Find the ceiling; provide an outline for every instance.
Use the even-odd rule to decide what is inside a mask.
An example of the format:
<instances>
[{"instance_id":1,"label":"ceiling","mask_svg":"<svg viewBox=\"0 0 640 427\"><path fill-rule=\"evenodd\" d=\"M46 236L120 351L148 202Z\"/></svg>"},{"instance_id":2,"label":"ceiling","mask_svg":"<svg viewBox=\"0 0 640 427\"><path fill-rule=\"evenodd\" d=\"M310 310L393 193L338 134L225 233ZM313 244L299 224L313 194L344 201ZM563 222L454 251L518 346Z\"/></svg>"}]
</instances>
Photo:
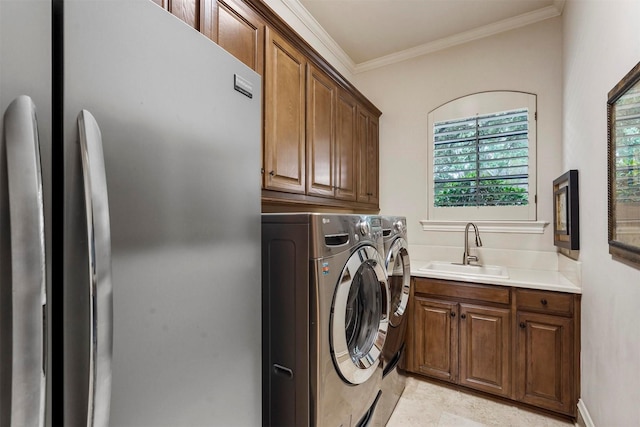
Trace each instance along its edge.
<instances>
[{"instance_id":1,"label":"ceiling","mask_svg":"<svg viewBox=\"0 0 640 427\"><path fill-rule=\"evenodd\" d=\"M314 34L340 58L342 62L355 72L388 64L529 24L561 14L565 0L282 0L291 10L297 9L296 14Z\"/></svg>"}]
</instances>

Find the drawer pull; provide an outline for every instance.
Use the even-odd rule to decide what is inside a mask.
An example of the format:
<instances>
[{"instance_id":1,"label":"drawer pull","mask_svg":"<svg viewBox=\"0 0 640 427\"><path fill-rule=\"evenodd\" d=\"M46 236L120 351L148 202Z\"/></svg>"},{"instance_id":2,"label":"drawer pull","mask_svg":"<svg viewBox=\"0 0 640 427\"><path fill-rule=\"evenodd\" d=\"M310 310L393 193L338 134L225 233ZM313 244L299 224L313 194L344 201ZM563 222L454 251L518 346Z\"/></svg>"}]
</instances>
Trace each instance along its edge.
<instances>
[{"instance_id":1,"label":"drawer pull","mask_svg":"<svg viewBox=\"0 0 640 427\"><path fill-rule=\"evenodd\" d=\"M519 328L525 329L526 327L526 326L525 322L520 322L519 326L521 327Z\"/></svg>"},{"instance_id":2,"label":"drawer pull","mask_svg":"<svg viewBox=\"0 0 640 427\"><path fill-rule=\"evenodd\" d=\"M543 306L545 306L549 303L548 302L547 300L543 298L544 299L540 299L542 300L540 301Z\"/></svg>"},{"instance_id":3,"label":"drawer pull","mask_svg":"<svg viewBox=\"0 0 640 427\"><path fill-rule=\"evenodd\" d=\"M450 315L453 319L456 315L455 312L452 311L451 313L450 311Z\"/></svg>"},{"instance_id":4,"label":"drawer pull","mask_svg":"<svg viewBox=\"0 0 640 427\"><path fill-rule=\"evenodd\" d=\"M460 318L461 316L461 319L466 319L466 314L461 314Z\"/></svg>"}]
</instances>

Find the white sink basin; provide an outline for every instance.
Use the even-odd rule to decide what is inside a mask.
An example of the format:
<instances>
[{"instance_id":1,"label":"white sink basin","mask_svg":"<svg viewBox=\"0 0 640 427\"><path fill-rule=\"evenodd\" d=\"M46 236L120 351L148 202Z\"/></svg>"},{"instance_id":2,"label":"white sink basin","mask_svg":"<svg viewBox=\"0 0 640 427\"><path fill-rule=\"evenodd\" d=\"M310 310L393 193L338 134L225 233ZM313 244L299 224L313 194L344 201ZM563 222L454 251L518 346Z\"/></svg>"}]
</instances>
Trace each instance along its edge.
<instances>
[{"instance_id":1,"label":"white sink basin","mask_svg":"<svg viewBox=\"0 0 640 427\"><path fill-rule=\"evenodd\" d=\"M468 277L491 278L507 279L509 277L507 268L503 266L489 265L462 265L461 263L457 263L438 261L433 261L418 270L434 273L438 275L446 275L454 278L461 276Z\"/></svg>"}]
</instances>

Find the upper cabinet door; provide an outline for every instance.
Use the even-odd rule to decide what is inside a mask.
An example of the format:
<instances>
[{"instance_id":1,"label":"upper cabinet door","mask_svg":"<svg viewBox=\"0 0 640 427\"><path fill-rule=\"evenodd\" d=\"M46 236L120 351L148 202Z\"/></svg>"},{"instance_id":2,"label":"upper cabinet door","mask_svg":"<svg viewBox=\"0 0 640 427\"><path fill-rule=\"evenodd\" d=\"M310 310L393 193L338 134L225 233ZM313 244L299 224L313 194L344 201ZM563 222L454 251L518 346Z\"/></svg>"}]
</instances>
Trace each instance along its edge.
<instances>
[{"instance_id":1,"label":"upper cabinet door","mask_svg":"<svg viewBox=\"0 0 640 427\"><path fill-rule=\"evenodd\" d=\"M378 159L379 155L378 138L378 118L360 106L358 106L357 113L357 138L359 150L358 173L358 184L357 201L372 204L378 205L379 198L378 193Z\"/></svg>"},{"instance_id":2,"label":"upper cabinet door","mask_svg":"<svg viewBox=\"0 0 640 427\"><path fill-rule=\"evenodd\" d=\"M265 24L258 14L245 5L239 2L215 0L203 0L205 4L204 8L202 32L208 37L245 64L261 75L264 75L264 48Z\"/></svg>"},{"instance_id":3,"label":"upper cabinet door","mask_svg":"<svg viewBox=\"0 0 640 427\"><path fill-rule=\"evenodd\" d=\"M367 179L368 201L371 204L378 206L379 202L379 119L371 114L369 121L367 149L367 170L366 175Z\"/></svg>"},{"instance_id":4,"label":"upper cabinet door","mask_svg":"<svg viewBox=\"0 0 640 427\"><path fill-rule=\"evenodd\" d=\"M195 29L200 30L200 0L152 0L152 1L171 13Z\"/></svg>"},{"instance_id":5,"label":"upper cabinet door","mask_svg":"<svg viewBox=\"0 0 640 427\"><path fill-rule=\"evenodd\" d=\"M337 87L329 77L317 68L309 64L307 79L307 139L306 143L307 155L307 194L314 195L333 197L334 193L335 124L335 115L337 92Z\"/></svg>"},{"instance_id":6,"label":"upper cabinet door","mask_svg":"<svg viewBox=\"0 0 640 427\"><path fill-rule=\"evenodd\" d=\"M377 208L379 201L379 186L378 179L379 157L379 135L378 118L370 112L359 106L357 112L357 138L359 150L358 175L358 184L357 201L375 205Z\"/></svg>"},{"instance_id":7,"label":"upper cabinet door","mask_svg":"<svg viewBox=\"0 0 640 427\"><path fill-rule=\"evenodd\" d=\"M357 167L358 163L357 126L357 103L353 96L341 89L338 93L336 112L335 175L335 197L339 199L352 201L356 200Z\"/></svg>"},{"instance_id":8,"label":"upper cabinet door","mask_svg":"<svg viewBox=\"0 0 640 427\"><path fill-rule=\"evenodd\" d=\"M266 27L265 90L265 178L264 189L305 194L305 79L306 59L298 50L276 32Z\"/></svg>"},{"instance_id":9,"label":"upper cabinet door","mask_svg":"<svg viewBox=\"0 0 640 427\"><path fill-rule=\"evenodd\" d=\"M357 201L368 203L369 195L367 180L368 139L369 131L369 114L362 108L358 107L357 112L357 135L358 157L358 171L357 194Z\"/></svg>"}]
</instances>

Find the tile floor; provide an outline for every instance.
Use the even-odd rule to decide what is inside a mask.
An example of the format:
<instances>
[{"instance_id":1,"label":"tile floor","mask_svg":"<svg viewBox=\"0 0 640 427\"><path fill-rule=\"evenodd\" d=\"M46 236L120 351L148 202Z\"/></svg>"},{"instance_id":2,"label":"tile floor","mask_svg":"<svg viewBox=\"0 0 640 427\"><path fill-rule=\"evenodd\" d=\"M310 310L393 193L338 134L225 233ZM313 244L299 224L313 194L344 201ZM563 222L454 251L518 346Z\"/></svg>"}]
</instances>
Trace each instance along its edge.
<instances>
[{"instance_id":1,"label":"tile floor","mask_svg":"<svg viewBox=\"0 0 640 427\"><path fill-rule=\"evenodd\" d=\"M454 389L409 377L404 392L386 427L488 427L573 427L572 423L532 412L504 403L461 392Z\"/></svg>"}]
</instances>

